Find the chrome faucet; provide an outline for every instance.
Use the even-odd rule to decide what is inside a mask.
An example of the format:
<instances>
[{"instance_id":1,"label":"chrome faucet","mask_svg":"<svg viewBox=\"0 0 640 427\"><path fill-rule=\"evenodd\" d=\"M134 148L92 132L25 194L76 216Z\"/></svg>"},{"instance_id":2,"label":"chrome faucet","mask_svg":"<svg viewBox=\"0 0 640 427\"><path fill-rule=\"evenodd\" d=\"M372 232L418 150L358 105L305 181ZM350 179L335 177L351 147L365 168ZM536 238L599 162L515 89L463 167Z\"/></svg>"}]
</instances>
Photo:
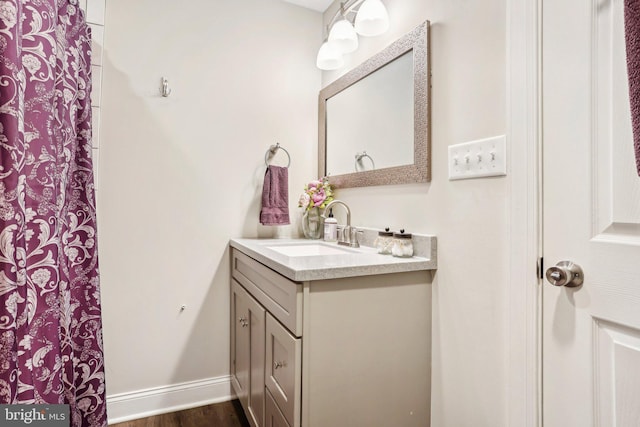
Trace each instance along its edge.
<instances>
[{"instance_id":1,"label":"chrome faucet","mask_svg":"<svg viewBox=\"0 0 640 427\"><path fill-rule=\"evenodd\" d=\"M322 216L325 220L327 218L327 214L333 206L339 204L343 206L346 211L347 215L347 222L346 226L342 228L339 232L338 240L338 244L353 247L359 247L356 228L351 226L351 214L350 209L346 203L340 200L336 199L328 203L324 209Z\"/></svg>"}]
</instances>

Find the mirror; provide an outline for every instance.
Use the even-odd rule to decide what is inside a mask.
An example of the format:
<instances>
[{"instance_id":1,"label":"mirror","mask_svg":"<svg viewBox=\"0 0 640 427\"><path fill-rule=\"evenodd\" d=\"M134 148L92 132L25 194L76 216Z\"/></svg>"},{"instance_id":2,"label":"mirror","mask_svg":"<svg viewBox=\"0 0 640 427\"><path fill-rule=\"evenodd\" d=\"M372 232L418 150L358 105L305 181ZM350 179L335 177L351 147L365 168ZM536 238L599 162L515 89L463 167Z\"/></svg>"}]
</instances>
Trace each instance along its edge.
<instances>
[{"instance_id":1,"label":"mirror","mask_svg":"<svg viewBox=\"0 0 640 427\"><path fill-rule=\"evenodd\" d=\"M318 110L318 176L329 176L332 186L339 188L426 182L431 179L430 160L430 111L429 22L427 21L415 29L320 91Z\"/></svg>"},{"instance_id":2,"label":"mirror","mask_svg":"<svg viewBox=\"0 0 640 427\"><path fill-rule=\"evenodd\" d=\"M427 21L368 60L321 90L319 97L319 176L329 176L332 186L338 188L425 182L430 181L430 86L428 40L429 21Z\"/></svg>"}]
</instances>

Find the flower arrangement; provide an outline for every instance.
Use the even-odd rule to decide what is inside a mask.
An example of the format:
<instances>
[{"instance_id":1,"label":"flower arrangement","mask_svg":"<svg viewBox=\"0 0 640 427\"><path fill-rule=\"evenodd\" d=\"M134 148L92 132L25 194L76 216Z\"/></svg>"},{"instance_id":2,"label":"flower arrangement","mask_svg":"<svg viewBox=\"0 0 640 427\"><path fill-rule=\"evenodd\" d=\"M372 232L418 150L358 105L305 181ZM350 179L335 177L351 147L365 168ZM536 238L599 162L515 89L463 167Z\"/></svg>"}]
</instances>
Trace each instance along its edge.
<instances>
[{"instance_id":1,"label":"flower arrangement","mask_svg":"<svg viewBox=\"0 0 640 427\"><path fill-rule=\"evenodd\" d=\"M307 211L315 207L323 208L334 199L333 196L333 191L327 177L324 177L319 180L312 181L305 185L304 192L300 195L298 206L303 208Z\"/></svg>"}]
</instances>

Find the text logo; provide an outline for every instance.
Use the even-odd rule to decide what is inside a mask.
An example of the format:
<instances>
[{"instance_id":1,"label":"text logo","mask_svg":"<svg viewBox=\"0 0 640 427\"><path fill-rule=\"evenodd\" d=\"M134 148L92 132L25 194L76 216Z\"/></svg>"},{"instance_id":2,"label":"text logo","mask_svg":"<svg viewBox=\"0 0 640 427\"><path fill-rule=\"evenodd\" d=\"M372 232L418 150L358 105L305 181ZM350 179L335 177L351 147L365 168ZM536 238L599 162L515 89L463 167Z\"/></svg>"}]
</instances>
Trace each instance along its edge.
<instances>
[{"instance_id":1,"label":"text logo","mask_svg":"<svg viewBox=\"0 0 640 427\"><path fill-rule=\"evenodd\" d=\"M23 426L46 427L69 427L70 414L69 405L28 405L19 404L15 405L0 405L0 426L5 427Z\"/></svg>"}]
</instances>

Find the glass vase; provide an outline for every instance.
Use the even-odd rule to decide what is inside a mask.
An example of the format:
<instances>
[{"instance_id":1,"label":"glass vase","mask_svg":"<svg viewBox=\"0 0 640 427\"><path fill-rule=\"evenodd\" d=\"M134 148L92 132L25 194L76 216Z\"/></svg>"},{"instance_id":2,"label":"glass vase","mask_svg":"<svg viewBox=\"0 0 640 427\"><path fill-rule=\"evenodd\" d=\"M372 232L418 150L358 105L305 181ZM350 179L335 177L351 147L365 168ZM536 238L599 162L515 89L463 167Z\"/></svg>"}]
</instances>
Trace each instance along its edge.
<instances>
[{"instance_id":1,"label":"glass vase","mask_svg":"<svg viewBox=\"0 0 640 427\"><path fill-rule=\"evenodd\" d=\"M322 219L320 209L316 207L311 208L305 211L302 218L302 230L305 238L310 239L320 239L322 235Z\"/></svg>"}]
</instances>

